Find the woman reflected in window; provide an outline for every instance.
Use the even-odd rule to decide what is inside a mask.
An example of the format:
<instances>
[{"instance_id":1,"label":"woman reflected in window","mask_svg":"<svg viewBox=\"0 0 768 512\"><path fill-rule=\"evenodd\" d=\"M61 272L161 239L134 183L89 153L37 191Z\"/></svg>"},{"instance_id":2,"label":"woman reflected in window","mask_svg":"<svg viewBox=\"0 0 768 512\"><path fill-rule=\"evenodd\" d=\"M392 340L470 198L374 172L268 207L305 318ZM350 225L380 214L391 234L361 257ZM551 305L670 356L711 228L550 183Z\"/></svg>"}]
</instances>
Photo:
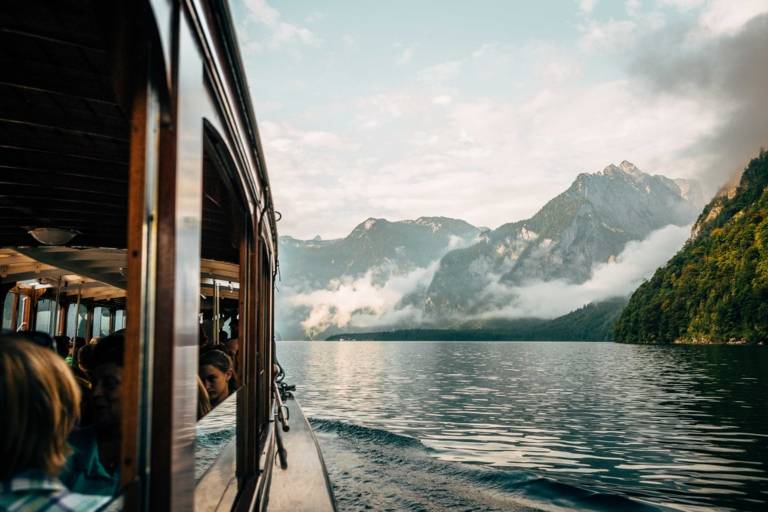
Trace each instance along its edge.
<instances>
[{"instance_id":1,"label":"woman reflected in window","mask_svg":"<svg viewBox=\"0 0 768 512\"><path fill-rule=\"evenodd\" d=\"M237 383L232 360L227 354L219 350L209 350L200 356L199 373L200 377L208 394L211 406L215 407L226 399L237 387Z\"/></svg>"}]
</instances>

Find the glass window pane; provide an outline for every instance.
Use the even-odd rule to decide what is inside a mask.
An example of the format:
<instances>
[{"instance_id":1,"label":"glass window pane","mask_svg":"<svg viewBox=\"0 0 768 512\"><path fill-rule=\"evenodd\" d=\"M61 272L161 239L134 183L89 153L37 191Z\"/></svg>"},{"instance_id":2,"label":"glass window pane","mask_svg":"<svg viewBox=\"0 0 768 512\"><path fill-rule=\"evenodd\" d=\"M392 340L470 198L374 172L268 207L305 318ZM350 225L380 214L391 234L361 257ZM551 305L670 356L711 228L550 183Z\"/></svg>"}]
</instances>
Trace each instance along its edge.
<instances>
[{"instance_id":1,"label":"glass window pane","mask_svg":"<svg viewBox=\"0 0 768 512\"><path fill-rule=\"evenodd\" d=\"M51 333L51 320L53 305L53 301L49 299L42 299L38 301L38 304L35 325L35 330L43 332Z\"/></svg>"},{"instance_id":2,"label":"glass window pane","mask_svg":"<svg viewBox=\"0 0 768 512\"><path fill-rule=\"evenodd\" d=\"M13 305L15 294L10 292L6 294L4 303L2 320L2 324L0 328L5 329L11 329L11 325L13 309Z\"/></svg>"},{"instance_id":3,"label":"glass window pane","mask_svg":"<svg viewBox=\"0 0 768 512\"><path fill-rule=\"evenodd\" d=\"M75 337L75 333L77 328L77 337L84 337L87 317L87 308L82 303L80 306L80 314L76 316L76 312L77 304L70 304L67 311L67 329L65 334L71 338Z\"/></svg>"},{"instance_id":4,"label":"glass window pane","mask_svg":"<svg viewBox=\"0 0 768 512\"><path fill-rule=\"evenodd\" d=\"M101 337L109 335L110 313L108 308L99 306L94 308L93 323L93 337Z\"/></svg>"},{"instance_id":5,"label":"glass window pane","mask_svg":"<svg viewBox=\"0 0 768 512\"><path fill-rule=\"evenodd\" d=\"M19 301L18 306L18 316L17 323L18 327L17 330L22 331L29 330L29 326L24 321L24 314L28 307L29 303L29 298L26 296L22 296Z\"/></svg>"},{"instance_id":6,"label":"glass window pane","mask_svg":"<svg viewBox=\"0 0 768 512\"><path fill-rule=\"evenodd\" d=\"M115 326L115 331L117 331L125 328L125 323L126 319L125 315L125 311L121 309L116 311Z\"/></svg>"}]
</instances>

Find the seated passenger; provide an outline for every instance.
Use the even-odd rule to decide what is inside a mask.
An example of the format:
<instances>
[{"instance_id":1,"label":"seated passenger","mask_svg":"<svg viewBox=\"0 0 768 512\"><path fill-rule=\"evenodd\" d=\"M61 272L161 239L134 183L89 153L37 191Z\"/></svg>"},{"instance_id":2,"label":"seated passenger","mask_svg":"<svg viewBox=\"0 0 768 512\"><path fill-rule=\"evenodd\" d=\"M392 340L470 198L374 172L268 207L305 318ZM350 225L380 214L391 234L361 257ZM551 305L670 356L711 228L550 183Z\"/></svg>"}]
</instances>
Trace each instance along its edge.
<instances>
[{"instance_id":1,"label":"seated passenger","mask_svg":"<svg viewBox=\"0 0 768 512\"><path fill-rule=\"evenodd\" d=\"M70 341L67 336L54 336L53 338L56 346L56 350L59 355L66 361L70 356L71 352Z\"/></svg>"},{"instance_id":2,"label":"seated passenger","mask_svg":"<svg viewBox=\"0 0 768 512\"><path fill-rule=\"evenodd\" d=\"M201 355L199 367L199 375L209 396L211 406L215 407L222 402L237 388L237 384L232 361L227 354L219 350L209 350Z\"/></svg>"},{"instance_id":3,"label":"seated passenger","mask_svg":"<svg viewBox=\"0 0 768 512\"><path fill-rule=\"evenodd\" d=\"M3 462L0 466L0 511L42 511L55 512L96 510L106 503L107 498L70 493L57 477L69 451L66 440L77 419L80 402L79 389L64 361L53 352L18 338L0 338L0 408L4 416L0 424L0 452L3 456Z\"/></svg>"},{"instance_id":4,"label":"seated passenger","mask_svg":"<svg viewBox=\"0 0 768 512\"><path fill-rule=\"evenodd\" d=\"M124 338L122 332L118 332L103 338L93 347L88 364L88 376L92 385L90 400L86 406L88 413L87 423L70 435L68 441L74 450L62 474L62 480L71 490L88 494L112 495L118 489L121 436L121 390L123 367Z\"/></svg>"},{"instance_id":5,"label":"seated passenger","mask_svg":"<svg viewBox=\"0 0 768 512\"><path fill-rule=\"evenodd\" d=\"M235 376L239 377L239 361L238 357L239 347L239 341L237 337L233 337L225 341L222 346L225 353L230 356L233 363L233 368Z\"/></svg>"},{"instance_id":6,"label":"seated passenger","mask_svg":"<svg viewBox=\"0 0 768 512\"><path fill-rule=\"evenodd\" d=\"M55 341L48 333L40 331L30 331L27 330L23 331L19 331L16 335L38 345L56 351Z\"/></svg>"},{"instance_id":7,"label":"seated passenger","mask_svg":"<svg viewBox=\"0 0 768 512\"><path fill-rule=\"evenodd\" d=\"M199 420L209 412L212 408L208 394L208 393L199 376L196 378L197 384L198 395L197 418Z\"/></svg>"}]
</instances>

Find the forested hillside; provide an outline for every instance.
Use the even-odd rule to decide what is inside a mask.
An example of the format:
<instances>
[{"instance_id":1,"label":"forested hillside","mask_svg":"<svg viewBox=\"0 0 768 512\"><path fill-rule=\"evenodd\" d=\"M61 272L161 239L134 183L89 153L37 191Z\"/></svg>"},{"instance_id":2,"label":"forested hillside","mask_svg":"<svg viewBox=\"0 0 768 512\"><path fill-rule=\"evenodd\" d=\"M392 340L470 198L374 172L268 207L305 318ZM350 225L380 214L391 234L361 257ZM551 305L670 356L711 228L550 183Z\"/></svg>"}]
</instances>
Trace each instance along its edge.
<instances>
[{"instance_id":1,"label":"forested hillside","mask_svg":"<svg viewBox=\"0 0 768 512\"><path fill-rule=\"evenodd\" d=\"M490 322L481 327L474 327L471 323L456 329L408 329L374 332L340 334L329 337L328 340L373 340L390 341L394 340L409 341L415 340L464 341L487 340L506 341L601 341L611 340L613 335L613 324L626 303L626 298L619 297L596 303L591 303L563 316L550 320L534 318L527 318L512 320L498 320Z\"/></svg>"},{"instance_id":2,"label":"forested hillside","mask_svg":"<svg viewBox=\"0 0 768 512\"><path fill-rule=\"evenodd\" d=\"M705 208L694 227L693 235L680 252L634 293L616 324L616 341L640 343L692 342L696 343L745 342L754 343L768 340L768 190L768 153L762 149L759 156L751 161L745 170L736 189L722 192Z\"/></svg>"}]
</instances>

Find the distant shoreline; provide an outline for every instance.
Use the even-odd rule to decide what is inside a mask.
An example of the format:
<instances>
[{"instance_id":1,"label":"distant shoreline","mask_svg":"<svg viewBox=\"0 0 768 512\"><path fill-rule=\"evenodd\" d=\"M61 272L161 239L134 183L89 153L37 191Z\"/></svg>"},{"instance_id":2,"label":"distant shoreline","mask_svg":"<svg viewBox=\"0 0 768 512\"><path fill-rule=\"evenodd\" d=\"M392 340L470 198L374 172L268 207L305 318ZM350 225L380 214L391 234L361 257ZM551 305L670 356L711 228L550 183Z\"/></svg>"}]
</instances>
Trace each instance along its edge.
<instances>
[{"instance_id":1,"label":"distant shoreline","mask_svg":"<svg viewBox=\"0 0 768 512\"><path fill-rule=\"evenodd\" d=\"M632 342L619 342L613 339L593 337L581 337L571 336L549 337L530 335L526 336L521 333L515 333L489 329L473 330L433 329L405 329L401 330L345 333L336 334L328 337L322 341L458 341L473 342L496 341L521 342L607 342L631 345L664 345L668 346L691 345L754 346L765 346L764 342L751 343L744 340L715 341L709 340L689 340L681 339L670 342L648 342L644 343Z\"/></svg>"},{"instance_id":2,"label":"distant shoreline","mask_svg":"<svg viewBox=\"0 0 768 512\"><path fill-rule=\"evenodd\" d=\"M425 329L407 329L401 330L336 334L325 338L325 341L548 341L613 342L614 340L596 336L586 337L540 336L523 333L518 334L510 332L483 329L479 330L426 329Z\"/></svg>"}]
</instances>

